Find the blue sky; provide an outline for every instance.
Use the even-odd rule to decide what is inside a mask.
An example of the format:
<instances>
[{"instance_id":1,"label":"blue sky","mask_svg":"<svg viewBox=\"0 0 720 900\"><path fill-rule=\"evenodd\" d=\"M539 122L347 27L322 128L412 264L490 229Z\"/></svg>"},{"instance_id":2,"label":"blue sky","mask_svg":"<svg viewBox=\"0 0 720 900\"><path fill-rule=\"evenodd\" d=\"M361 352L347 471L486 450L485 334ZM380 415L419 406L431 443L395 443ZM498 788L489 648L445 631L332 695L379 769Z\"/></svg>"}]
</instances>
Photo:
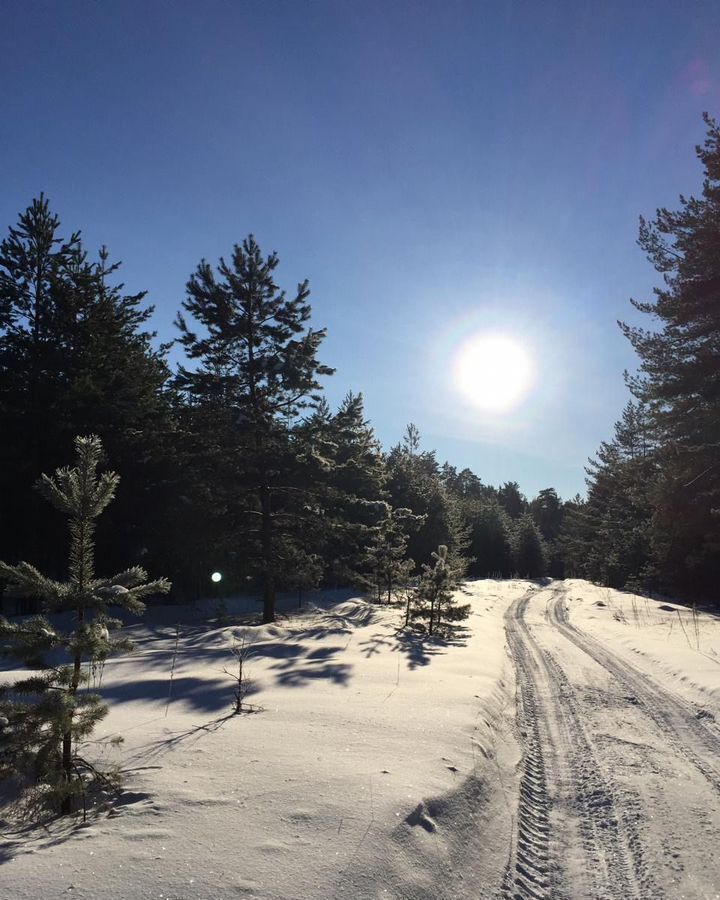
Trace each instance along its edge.
<instances>
[{"instance_id":1,"label":"blue sky","mask_svg":"<svg viewBox=\"0 0 720 900\"><path fill-rule=\"evenodd\" d=\"M281 256L280 282L289 288L306 276L311 282L314 325L329 328L321 358L338 369L326 388L333 404L349 389L364 392L367 412L386 447L398 441L408 420L419 425L424 446L493 484L515 478L528 495L552 484L566 497L584 489L583 464L610 431L628 396L621 375L635 360L615 321L632 317L628 297L648 297L656 277L636 243L638 217L700 189L700 170L692 149L703 136L702 110L720 115L719 3L713 2L421 2L321 0L144 0L64 0L60 2L5 0L0 38L0 172L0 226L4 230L41 190L69 230L79 228L91 249L105 243L120 260L128 289L148 291L160 337L170 339L187 278L201 257L214 261L250 232ZM463 337L487 329L518 336L534 354L538 382L519 408L490 422L464 399L451 380L452 360Z\"/></svg>"}]
</instances>

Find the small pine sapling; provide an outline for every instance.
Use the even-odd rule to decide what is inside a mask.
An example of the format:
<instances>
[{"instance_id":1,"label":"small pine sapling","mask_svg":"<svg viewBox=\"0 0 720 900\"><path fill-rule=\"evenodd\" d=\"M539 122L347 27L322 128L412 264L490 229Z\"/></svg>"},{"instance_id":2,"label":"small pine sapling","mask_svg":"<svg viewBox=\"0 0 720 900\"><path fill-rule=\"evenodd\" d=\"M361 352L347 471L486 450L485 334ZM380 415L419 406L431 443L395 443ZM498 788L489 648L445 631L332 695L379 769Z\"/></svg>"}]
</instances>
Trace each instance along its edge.
<instances>
[{"instance_id":1,"label":"small pine sapling","mask_svg":"<svg viewBox=\"0 0 720 900\"><path fill-rule=\"evenodd\" d=\"M423 619L427 621L427 634L432 635L440 631L443 625L465 619L470 615L470 604L457 604L455 596L460 589L460 580L464 572L465 562L462 557L456 558L449 553L446 545L440 545L432 555L434 561L432 565L424 565L415 597L414 605L411 611L411 617L415 619Z\"/></svg>"},{"instance_id":2,"label":"small pine sapling","mask_svg":"<svg viewBox=\"0 0 720 900\"><path fill-rule=\"evenodd\" d=\"M148 583L144 569L135 566L111 578L97 578L94 571L95 521L113 498L120 478L114 472L96 473L103 452L99 437L76 437L76 467L58 469L53 476L43 475L37 485L42 494L69 519L70 544L67 582L49 579L26 561L13 566L0 561L0 578L7 581L9 595L38 599L43 614L15 623L0 617L0 654L14 657L37 671L0 688L0 777L14 778L22 792L44 797L43 804L64 814L72 813L81 799L85 811L86 782L107 783L108 778L78 754L78 743L89 737L95 726L108 712L99 695L80 689L112 653L130 648L129 641L111 639L110 633L122 623L107 614L110 604L136 614L144 612L143 597L167 592L171 584L163 578ZM69 613L74 621L63 630L63 619L49 619L48 614Z\"/></svg>"}]
</instances>

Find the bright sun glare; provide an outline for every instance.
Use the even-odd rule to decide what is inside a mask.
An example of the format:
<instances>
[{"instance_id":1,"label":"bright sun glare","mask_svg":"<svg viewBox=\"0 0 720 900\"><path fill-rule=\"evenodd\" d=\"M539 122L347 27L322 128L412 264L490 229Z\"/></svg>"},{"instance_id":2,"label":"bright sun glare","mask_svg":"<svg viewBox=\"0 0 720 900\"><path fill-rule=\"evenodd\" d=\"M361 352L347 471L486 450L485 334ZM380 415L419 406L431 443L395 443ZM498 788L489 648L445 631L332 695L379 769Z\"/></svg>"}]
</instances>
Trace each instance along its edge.
<instances>
[{"instance_id":1,"label":"bright sun glare","mask_svg":"<svg viewBox=\"0 0 720 900\"><path fill-rule=\"evenodd\" d=\"M457 352L454 367L455 384L471 404L483 410L494 413L508 412L525 398L533 383L534 377L534 366L530 354L520 341L504 335L484 333L475 335L464 342Z\"/></svg>"}]
</instances>

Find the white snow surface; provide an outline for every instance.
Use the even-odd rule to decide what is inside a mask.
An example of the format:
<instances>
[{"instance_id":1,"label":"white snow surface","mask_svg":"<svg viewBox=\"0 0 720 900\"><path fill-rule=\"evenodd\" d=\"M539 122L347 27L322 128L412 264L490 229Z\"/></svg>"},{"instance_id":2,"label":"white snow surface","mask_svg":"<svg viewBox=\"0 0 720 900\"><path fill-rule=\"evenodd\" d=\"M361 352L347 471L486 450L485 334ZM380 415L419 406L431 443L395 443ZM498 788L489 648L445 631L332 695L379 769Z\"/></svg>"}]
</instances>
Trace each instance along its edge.
<instances>
[{"instance_id":1,"label":"white snow surface","mask_svg":"<svg viewBox=\"0 0 720 900\"><path fill-rule=\"evenodd\" d=\"M0 872L0 895L4 898L197 898L233 897L294 898L359 896L354 884L372 882L382 889L407 877L431 882L453 852L454 835L405 824L405 820L427 797L444 797L465 784L470 776L497 778L489 759L498 718L508 700L508 667L502 629L503 585L471 584L473 613L454 644L421 639L399 629L403 612L354 599L281 617L278 624L253 627L184 624L196 611L164 606L149 610L144 623L127 628L137 647L132 654L107 661L101 690L112 710L93 736L99 739L118 732L125 738L118 754L125 774L125 793L114 811L81 828L62 821L25 835L6 835ZM244 635L254 643L248 670L255 689L248 699L262 711L232 716L233 682L222 670L233 670L232 639ZM176 635L174 620L179 621L179 639L170 703L168 698ZM425 872L417 870L412 860L430 850Z\"/></svg>"},{"instance_id":2,"label":"white snow surface","mask_svg":"<svg viewBox=\"0 0 720 900\"><path fill-rule=\"evenodd\" d=\"M451 640L424 639L401 628L403 610L354 599L316 598L306 609L284 613L274 625L252 626L199 618L197 608L155 607L138 623L127 628L136 650L106 663L101 690L111 709L93 736L97 741L120 733L125 742L114 750L90 743L83 753L97 760L118 760L124 771L124 791L115 806L93 814L87 824L65 819L21 832L6 822L0 836L0 899L75 898L186 900L239 897L272 900L499 898L518 850L518 804L529 731L515 716L528 706L506 631L508 609L523 596L529 597L527 627L578 687L577 702L605 686L600 673L548 622L549 601L565 603L570 623L714 721L720 718L720 618L700 611L696 623L687 608L572 581L535 585L528 582L483 580L466 584L472 614ZM685 846L665 848L664 837L649 826L648 849L626 857L639 860L631 896L715 897L712 871L697 880L681 864ZM232 716L232 643L243 636L253 644L248 669L256 711ZM720 820L716 793L709 792L702 828L696 810L677 808L672 828L693 841L707 841ZM583 881L580 849L567 856L564 891L568 897L603 896ZM600 702L585 721L586 740L617 725ZM550 825L573 804L563 800L563 775L547 788L554 805ZM657 745L656 724L633 722L633 741ZM528 896L553 897L552 871L540 875ZM597 766L610 779L621 776L597 743ZM625 803L625 783L619 780L611 793L617 805ZM566 888L574 866L578 872L578 889ZM546 750L548 781L552 781L552 759ZM623 888L606 892L620 900ZM632 789L642 794L641 779Z\"/></svg>"},{"instance_id":3,"label":"white snow surface","mask_svg":"<svg viewBox=\"0 0 720 900\"><path fill-rule=\"evenodd\" d=\"M668 688L701 707L706 704L717 710L720 705L720 611L708 612L700 608L695 617L691 607L663 599L655 599L595 586L581 580L567 580L563 583L567 588L573 623L609 646L643 672L660 679Z\"/></svg>"}]
</instances>

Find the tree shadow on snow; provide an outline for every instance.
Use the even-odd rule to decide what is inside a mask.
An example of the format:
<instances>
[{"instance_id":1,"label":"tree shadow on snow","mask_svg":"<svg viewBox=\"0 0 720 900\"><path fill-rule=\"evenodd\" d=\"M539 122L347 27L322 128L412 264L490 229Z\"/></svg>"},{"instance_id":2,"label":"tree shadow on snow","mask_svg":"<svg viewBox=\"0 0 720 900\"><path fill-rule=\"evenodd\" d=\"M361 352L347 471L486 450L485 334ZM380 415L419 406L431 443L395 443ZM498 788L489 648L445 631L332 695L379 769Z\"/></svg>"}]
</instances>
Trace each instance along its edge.
<instances>
[{"instance_id":1,"label":"tree shadow on snow","mask_svg":"<svg viewBox=\"0 0 720 900\"><path fill-rule=\"evenodd\" d=\"M364 649L360 650L367 659L382 652L383 648L388 648L396 649L394 641L384 633L380 632L373 635L368 640L360 642L359 646Z\"/></svg>"},{"instance_id":2,"label":"tree shadow on snow","mask_svg":"<svg viewBox=\"0 0 720 900\"><path fill-rule=\"evenodd\" d=\"M58 819L46 823L25 825L11 830L3 830L1 834L0 851L0 866L11 861L22 854L33 853L61 844L75 835L82 836L89 836L85 828L74 819Z\"/></svg>"},{"instance_id":3,"label":"tree shadow on snow","mask_svg":"<svg viewBox=\"0 0 720 900\"><path fill-rule=\"evenodd\" d=\"M338 685L347 686L352 669L350 664L340 662L336 660L337 655L345 650L346 645L327 647L309 651L301 645L297 645L301 652L290 655L282 662L274 664L270 668L277 671L276 683L283 686L298 687L317 680L328 680Z\"/></svg>"},{"instance_id":4,"label":"tree shadow on snow","mask_svg":"<svg viewBox=\"0 0 720 900\"><path fill-rule=\"evenodd\" d=\"M136 748L132 755L127 758L126 763L146 762L157 758L180 747L195 743L204 737L217 731L230 719L235 717L235 712L231 712L203 724L197 725L181 731L174 731L166 730L166 735L160 738L148 742ZM126 765L123 771L130 772L138 767ZM117 805L122 804L122 794L119 800ZM133 803L137 801L131 799L125 803Z\"/></svg>"},{"instance_id":5,"label":"tree shadow on snow","mask_svg":"<svg viewBox=\"0 0 720 900\"><path fill-rule=\"evenodd\" d=\"M16 798L20 807L14 820L2 820L0 831L0 865L11 861L21 855L43 851L62 844L71 839L77 841L91 838L96 824L106 818L113 818L122 815L125 808L136 809L152 805L152 794L113 788L111 792L104 790L88 792L87 820L83 821L82 811L70 816L63 816L47 811L22 813L22 798ZM31 822L24 819L28 815L32 816Z\"/></svg>"},{"instance_id":6,"label":"tree shadow on snow","mask_svg":"<svg viewBox=\"0 0 720 900\"><path fill-rule=\"evenodd\" d=\"M441 635L429 635L425 633L403 628L396 633L395 638L396 642L395 649L406 657L408 668L413 669L427 665L431 662L433 657L447 653L449 647L454 646L458 647L466 645L470 632L468 628L458 625L446 626Z\"/></svg>"},{"instance_id":7,"label":"tree shadow on snow","mask_svg":"<svg viewBox=\"0 0 720 900\"><path fill-rule=\"evenodd\" d=\"M145 678L130 682L121 682L103 685L97 692L112 705L127 702L138 701L162 704L167 704L169 699L170 709L176 703L183 703L195 710L207 713L217 713L232 706L233 700L233 679L223 675L214 678L177 675L172 680L167 676L160 678ZM249 686L250 692L258 692L259 686Z\"/></svg>"},{"instance_id":8,"label":"tree shadow on snow","mask_svg":"<svg viewBox=\"0 0 720 900\"><path fill-rule=\"evenodd\" d=\"M305 624L302 619L295 620L298 625L303 626L293 630L292 637L299 640L308 639L321 639L330 635L351 634L354 629L370 624L376 616L376 610L368 603L359 603L350 608L340 611L332 609L315 609L308 615Z\"/></svg>"},{"instance_id":9,"label":"tree shadow on snow","mask_svg":"<svg viewBox=\"0 0 720 900\"><path fill-rule=\"evenodd\" d=\"M315 609L309 613L305 622L300 621L301 627L296 627L286 639L269 642L257 642L252 645L252 659L272 659L277 661L268 667L275 675L276 683L281 686L301 687L320 680L328 681L340 686L347 686L354 668L351 664L339 661L341 655L347 648L353 631L370 623L376 615L375 611L369 604L359 603L341 611ZM347 643L313 648L312 642L333 636L347 636Z\"/></svg>"}]
</instances>

